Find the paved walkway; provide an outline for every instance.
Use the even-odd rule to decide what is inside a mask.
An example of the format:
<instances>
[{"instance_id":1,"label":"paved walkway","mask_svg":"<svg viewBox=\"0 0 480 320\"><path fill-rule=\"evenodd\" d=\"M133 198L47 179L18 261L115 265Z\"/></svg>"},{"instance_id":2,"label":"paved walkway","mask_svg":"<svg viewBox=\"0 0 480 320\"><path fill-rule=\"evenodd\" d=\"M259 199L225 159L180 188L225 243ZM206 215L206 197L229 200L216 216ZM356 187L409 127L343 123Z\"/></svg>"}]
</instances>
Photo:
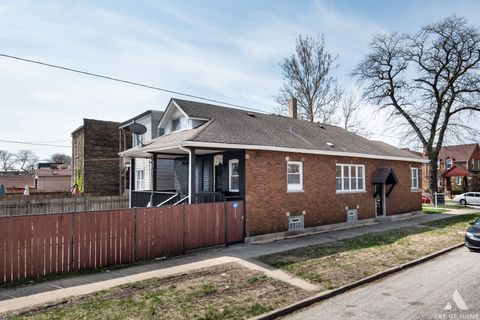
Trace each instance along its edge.
<instances>
[{"instance_id":1,"label":"paved walkway","mask_svg":"<svg viewBox=\"0 0 480 320\"><path fill-rule=\"evenodd\" d=\"M292 277L254 261L257 257L306 246L322 244L338 240L359 236L364 234L385 231L398 228L418 225L426 222L440 219L454 215L473 212L476 210L465 210L453 210L447 214L422 214L405 219L393 221L389 220L343 230L331 231L309 236L253 245L245 244L240 244L222 248L216 248L194 252L189 254L152 263L105 272L73 277L16 288L0 290L0 313L28 307L76 295L80 295L102 290L126 283L154 277L162 277L192 271L203 268L230 262L238 262L249 268L258 270L266 273L270 276L308 290L314 290L319 289L302 280Z\"/></svg>"}]
</instances>

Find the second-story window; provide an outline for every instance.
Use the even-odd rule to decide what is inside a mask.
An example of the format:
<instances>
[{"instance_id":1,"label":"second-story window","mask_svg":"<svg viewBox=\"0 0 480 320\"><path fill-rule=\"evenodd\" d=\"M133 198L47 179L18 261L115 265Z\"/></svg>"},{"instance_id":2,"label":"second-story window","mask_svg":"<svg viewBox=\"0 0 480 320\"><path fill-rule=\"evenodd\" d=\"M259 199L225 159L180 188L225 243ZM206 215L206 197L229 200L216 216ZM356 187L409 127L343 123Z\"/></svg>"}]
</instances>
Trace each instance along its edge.
<instances>
[{"instance_id":1,"label":"second-story window","mask_svg":"<svg viewBox=\"0 0 480 320\"><path fill-rule=\"evenodd\" d=\"M134 136L134 140L135 146L142 145L144 142L144 134L135 134Z\"/></svg>"},{"instance_id":2,"label":"second-story window","mask_svg":"<svg viewBox=\"0 0 480 320\"><path fill-rule=\"evenodd\" d=\"M187 125L187 120L185 117L181 116L181 117L174 118L172 119L171 128L171 132L179 131L182 130L186 129Z\"/></svg>"},{"instance_id":3,"label":"second-story window","mask_svg":"<svg viewBox=\"0 0 480 320\"><path fill-rule=\"evenodd\" d=\"M453 160L451 159L446 159L446 169L450 169L453 165Z\"/></svg>"}]
</instances>

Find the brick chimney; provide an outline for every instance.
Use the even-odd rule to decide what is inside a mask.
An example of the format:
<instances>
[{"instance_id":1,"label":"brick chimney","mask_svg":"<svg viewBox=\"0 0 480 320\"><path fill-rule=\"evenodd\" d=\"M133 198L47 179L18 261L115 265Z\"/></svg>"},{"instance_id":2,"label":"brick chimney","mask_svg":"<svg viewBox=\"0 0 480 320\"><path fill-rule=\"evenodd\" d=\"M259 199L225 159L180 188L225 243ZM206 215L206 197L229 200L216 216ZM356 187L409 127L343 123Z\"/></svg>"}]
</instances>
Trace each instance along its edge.
<instances>
[{"instance_id":1,"label":"brick chimney","mask_svg":"<svg viewBox=\"0 0 480 320\"><path fill-rule=\"evenodd\" d=\"M290 117L296 119L297 119L297 99L292 97L288 101L289 118Z\"/></svg>"}]
</instances>

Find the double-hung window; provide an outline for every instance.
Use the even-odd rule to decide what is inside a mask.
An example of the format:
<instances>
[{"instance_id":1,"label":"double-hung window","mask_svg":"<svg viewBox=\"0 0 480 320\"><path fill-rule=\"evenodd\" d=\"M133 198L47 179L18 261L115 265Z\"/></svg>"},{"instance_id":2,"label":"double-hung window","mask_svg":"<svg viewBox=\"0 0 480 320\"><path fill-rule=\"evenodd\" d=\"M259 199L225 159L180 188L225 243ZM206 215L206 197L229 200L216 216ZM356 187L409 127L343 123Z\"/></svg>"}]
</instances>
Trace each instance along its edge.
<instances>
[{"instance_id":1,"label":"double-hung window","mask_svg":"<svg viewBox=\"0 0 480 320\"><path fill-rule=\"evenodd\" d=\"M143 144L144 140L144 134L134 134L134 146L141 146Z\"/></svg>"},{"instance_id":2,"label":"double-hung window","mask_svg":"<svg viewBox=\"0 0 480 320\"><path fill-rule=\"evenodd\" d=\"M239 160L237 159L233 159L229 161L229 191L232 192L239 192Z\"/></svg>"},{"instance_id":3,"label":"double-hung window","mask_svg":"<svg viewBox=\"0 0 480 320\"><path fill-rule=\"evenodd\" d=\"M138 190L144 190L145 188L144 174L144 170L143 169L141 170L136 170L136 180L135 189Z\"/></svg>"},{"instance_id":4,"label":"double-hung window","mask_svg":"<svg viewBox=\"0 0 480 320\"><path fill-rule=\"evenodd\" d=\"M455 176L455 181L456 185L461 186L462 184L462 177L457 176L456 178Z\"/></svg>"},{"instance_id":5,"label":"double-hung window","mask_svg":"<svg viewBox=\"0 0 480 320\"><path fill-rule=\"evenodd\" d=\"M354 192L365 191L365 165L347 164L336 164L336 192Z\"/></svg>"},{"instance_id":6,"label":"double-hung window","mask_svg":"<svg viewBox=\"0 0 480 320\"><path fill-rule=\"evenodd\" d=\"M292 161L288 161L287 164L287 191L303 191L303 164L302 162Z\"/></svg>"},{"instance_id":7,"label":"double-hung window","mask_svg":"<svg viewBox=\"0 0 480 320\"><path fill-rule=\"evenodd\" d=\"M411 168L411 189L419 189L419 169L417 168Z\"/></svg>"},{"instance_id":8,"label":"double-hung window","mask_svg":"<svg viewBox=\"0 0 480 320\"><path fill-rule=\"evenodd\" d=\"M446 159L446 169L450 169L453 165L453 160L451 159Z\"/></svg>"}]
</instances>

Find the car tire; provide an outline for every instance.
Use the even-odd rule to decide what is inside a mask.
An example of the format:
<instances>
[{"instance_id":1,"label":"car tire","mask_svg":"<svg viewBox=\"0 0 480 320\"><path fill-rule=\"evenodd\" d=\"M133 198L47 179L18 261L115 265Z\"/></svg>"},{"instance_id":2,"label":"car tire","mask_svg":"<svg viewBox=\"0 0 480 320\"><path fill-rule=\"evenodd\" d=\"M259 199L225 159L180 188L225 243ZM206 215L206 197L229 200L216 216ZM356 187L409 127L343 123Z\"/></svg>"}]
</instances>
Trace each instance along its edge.
<instances>
[{"instance_id":1,"label":"car tire","mask_svg":"<svg viewBox=\"0 0 480 320\"><path fill-rule=\"evenodd\" d=\"M466 205L467 203L465 199L461 199L460 201L459 199L459 204L462 205Z\"/></svg>"}]
</instances>

